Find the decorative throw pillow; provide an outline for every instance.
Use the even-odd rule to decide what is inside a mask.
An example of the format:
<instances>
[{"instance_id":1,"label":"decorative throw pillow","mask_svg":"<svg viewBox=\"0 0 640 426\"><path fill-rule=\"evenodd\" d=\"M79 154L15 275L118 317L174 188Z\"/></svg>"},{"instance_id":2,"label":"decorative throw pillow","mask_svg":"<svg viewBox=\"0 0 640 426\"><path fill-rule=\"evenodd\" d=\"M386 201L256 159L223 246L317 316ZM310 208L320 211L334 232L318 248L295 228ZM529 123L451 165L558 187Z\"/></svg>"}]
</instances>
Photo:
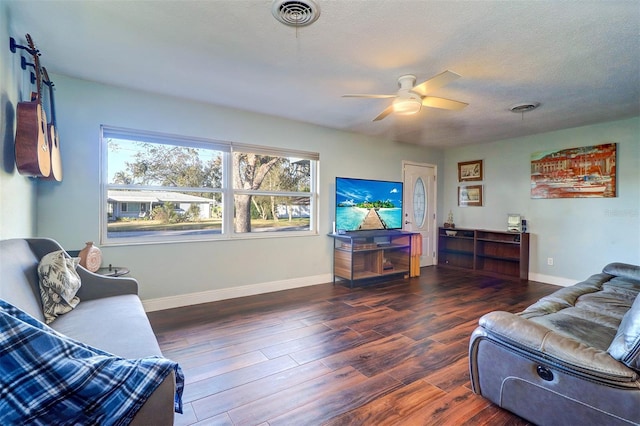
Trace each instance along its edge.
<instances>
[{"instance_id":1,"label":"decorative throw pillow","mask_svg":"<svg viewBox=\"0 0 640 426\"><path fill-rule=\"evenodd\" d=\"M608 349L608 353L614 358L622 362L629 367L640 372L640 294L635 300L631 307L624 316L613 340Z\"/></svg>"},{"instance_id":2,"label":"decorative throw pillow","mask_svg":"<svg viewBox=\"0 0 640 426\"><path fill-rule=\"evenodd\" d=\"M41 260L38 267L38 271L40 286L40 292L43 305L43 310L46 324L48 324L54 321L58 316L68 312L75 308L80 301L76 294L81 285L80 277L76 271L76 268L79 263L80 258L70 258L64 250L59 250L45 255Z\"/></svg>"}]
</instances>

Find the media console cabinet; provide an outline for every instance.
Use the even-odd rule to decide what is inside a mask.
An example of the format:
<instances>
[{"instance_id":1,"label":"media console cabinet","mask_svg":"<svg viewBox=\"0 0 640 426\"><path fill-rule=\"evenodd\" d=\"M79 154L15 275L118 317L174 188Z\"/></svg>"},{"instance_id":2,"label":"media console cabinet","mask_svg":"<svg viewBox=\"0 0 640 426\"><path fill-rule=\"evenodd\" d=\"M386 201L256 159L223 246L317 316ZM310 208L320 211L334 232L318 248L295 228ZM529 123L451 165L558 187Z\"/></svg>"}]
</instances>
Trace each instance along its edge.
<instances>
[{"instance_id":1,"label":"media console cabinet","mask_svg":"<svg viewBox=\"0 0 640 426\"><path fill-rule=\"evenodd\" d=\"M334 284L338 277L349 281L352 288L356 281L401 274L409 276L411 269L411 237L416 234L399 230L377 230L375 231L356 231L343 234L328 234L334 239L333 280Z\"/></svg>"},{"instance_id":2,"label":"media console cabinet","mask_svg":"<svg viewBox=\"0 0 640 426\"><path fill-rule=\"evenodd\" d=\"M438 265L469 269L489 274L517 278L521 280L528 280L529 261L529 233L523 233L477 229L439 228L438 243Z\"/></svg>"}]
</instances>

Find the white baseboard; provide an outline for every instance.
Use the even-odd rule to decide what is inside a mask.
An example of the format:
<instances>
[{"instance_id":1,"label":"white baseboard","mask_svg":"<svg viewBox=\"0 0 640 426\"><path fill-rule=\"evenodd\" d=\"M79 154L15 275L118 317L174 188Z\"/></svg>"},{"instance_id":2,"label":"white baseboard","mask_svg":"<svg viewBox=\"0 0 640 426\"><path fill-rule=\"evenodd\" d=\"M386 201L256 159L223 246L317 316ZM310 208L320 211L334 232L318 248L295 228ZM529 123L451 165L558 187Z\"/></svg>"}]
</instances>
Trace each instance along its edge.
<instances>
[{"instance_id":1,"label":"white baseboard","mask_svg":"<svg viewBox=\"0 0 640 426\"><path fill-rule=\"evenodd\" d=\"M565 278L534 273L529 273L529 280L534 281L551 284L564 287L568 287L575 284L580 281L578 280Z\"/></svg>"},{"instance_id":2,"label":"white baseboard","mask_svg":"<svg viewBox=\"0 0 640 426\"><path fill-rule=\"evenodd\" d=\"M269 282L213 290L144 300L142 302L146 312L156 311L217 301L261 294L320 284L332 282L334 275L328 274L319 275Z\"/></svg>"}]
</instances>

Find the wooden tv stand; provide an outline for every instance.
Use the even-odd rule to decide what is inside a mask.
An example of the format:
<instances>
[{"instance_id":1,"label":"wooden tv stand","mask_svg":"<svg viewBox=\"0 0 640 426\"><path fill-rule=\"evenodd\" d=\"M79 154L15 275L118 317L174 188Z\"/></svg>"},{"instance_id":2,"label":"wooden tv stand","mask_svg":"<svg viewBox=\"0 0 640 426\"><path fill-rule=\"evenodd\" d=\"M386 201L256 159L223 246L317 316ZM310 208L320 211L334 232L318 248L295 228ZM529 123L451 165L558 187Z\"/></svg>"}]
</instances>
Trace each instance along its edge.
<instances>
[{"instance_id":1,"label":"wooden tv stand","mask_svg":"<svg viewBox=\"0 0 640 426\"><path fill-rule=\"evenodd\" d=\"M503 277L518 278L522 280L528 280L529 261L529 233L523 233L477 229L445 228L440 227L438 235L438 265L469 269L479 272ZM456 235L446 235L454 233Z\"/></svg>"},{"instance_id":2,"label":"wooden tv stand","mask_svg":"<svg viewBox=\"0 0 640 426\"><path fill-rule=\"evenodd\" d=\"M349 281L352 288L356 281L395 275L404 275L409 276L411 268L411 237L414 233L397 230L378 230L374 231L356 231L343 234L329 234L334 240L334 251L333 280L334 284L338 277Z\"/></svg>"}]
</instances>

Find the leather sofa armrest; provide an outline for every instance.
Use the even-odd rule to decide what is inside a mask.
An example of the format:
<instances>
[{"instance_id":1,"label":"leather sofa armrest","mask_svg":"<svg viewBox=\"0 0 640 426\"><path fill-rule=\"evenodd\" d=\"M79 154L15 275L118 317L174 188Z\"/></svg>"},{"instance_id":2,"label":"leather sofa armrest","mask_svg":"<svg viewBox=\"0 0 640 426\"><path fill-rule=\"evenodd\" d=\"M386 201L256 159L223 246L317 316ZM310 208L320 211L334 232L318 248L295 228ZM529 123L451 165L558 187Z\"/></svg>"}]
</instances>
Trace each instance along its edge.
<instances>
[{"instance_id":1,"label":"leather sofa armrest","mask_svg":"<svg viewBox=\"0 0 640 426\"><path fill-rule=\"evenodd\" d=\"M568 337L563 336L544 326L509 312L496 311L484 315L479 322L480 327L486 332L486 336L500 340L521 350L525 350L532 354L539 354L544 358L571 369L600 377L604 379L625 382L636 382L639 378L638 374L610 356L607 352L586 345ZM480 337L479 333L474 333L474 338Z\"/></svg>"}]
</instances>

